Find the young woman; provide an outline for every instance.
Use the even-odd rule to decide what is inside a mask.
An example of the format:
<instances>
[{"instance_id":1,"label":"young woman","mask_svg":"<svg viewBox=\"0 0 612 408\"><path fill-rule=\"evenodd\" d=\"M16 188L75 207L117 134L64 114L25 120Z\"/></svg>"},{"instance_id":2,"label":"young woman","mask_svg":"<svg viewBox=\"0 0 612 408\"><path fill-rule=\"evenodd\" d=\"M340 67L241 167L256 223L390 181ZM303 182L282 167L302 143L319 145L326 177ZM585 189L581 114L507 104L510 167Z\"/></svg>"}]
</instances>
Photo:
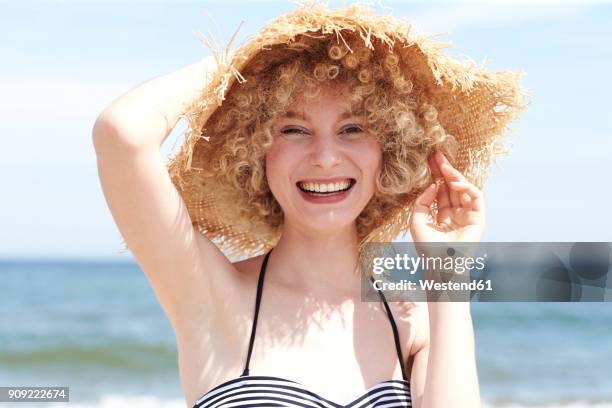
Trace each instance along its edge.
<instances>
[{"instance_id":1,"label":"young woman","mask_svg":"<svg viewBox=\"0 0 612 408\"><path fill-rule=\"evenodd\" d=\"M380 42L372 50L364 38L345 32L345 47L335 34L294 36L303 22L363 22L360 8L338 13L319 8L293 13L294 23L273 23L267 34L292 27L294 37L284 51L258 58L265 47L255 38L256 50L243 47L243 81L227 89L220 108L210 109L199 100L218 91L223 75L211 78L204 74L208 59L153 79L122 95L100 114L93 129L100 179L107 202L123 237L148 278L175 331L178 345L180 376L188 406L306 406L319 407L412 406L420 408L480 406L473 333L469 302L389 303L362 302L359 269L360 243L397 208L408 205L411 216L406 226L415 242L479 241L484 227L483 193L449 162L457 142L441 125L424 85ZM209 191L219 200L213 216L244 232L245 241L276 237L265 253L232 263L213 234L229 236L230 229L196 229L193 213L207 206L185 202L187 190L168 173L159 148L182 115L199 109L205 119L196 127L200 145L185 143L181 155L189 151L191 164L201 160L203 171L192 185ZM230 64L219 62L219 71L232 72Z\"/></svg>"}]
</instances>

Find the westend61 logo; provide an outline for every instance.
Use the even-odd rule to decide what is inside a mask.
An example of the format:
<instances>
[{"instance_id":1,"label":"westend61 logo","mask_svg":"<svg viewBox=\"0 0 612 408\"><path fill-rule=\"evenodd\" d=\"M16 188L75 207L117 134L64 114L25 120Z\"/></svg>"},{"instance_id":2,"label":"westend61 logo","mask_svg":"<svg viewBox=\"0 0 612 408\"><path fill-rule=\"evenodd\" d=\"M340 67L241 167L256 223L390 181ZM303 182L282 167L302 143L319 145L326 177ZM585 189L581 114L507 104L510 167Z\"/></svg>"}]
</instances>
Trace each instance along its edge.
<instances>
[{"instance_id":1,"label":"westend61 logo","mask_svg":"<svg viewBox=\"0 0 612 408\"><path fill-rule=\"evenodd\" d=\"M612 279L609 273L612 267L612 243L578 242L549 243L543 242L417 243L418 249L413 242L395 242L391 243L369 243L364 247L360 258L362 274L362 299L366 301L379 301L378 291L383 291L389 301L462 301L495 302L499 301L540 302L593 302L612 301Z\"/></svg>"}]
</instances>

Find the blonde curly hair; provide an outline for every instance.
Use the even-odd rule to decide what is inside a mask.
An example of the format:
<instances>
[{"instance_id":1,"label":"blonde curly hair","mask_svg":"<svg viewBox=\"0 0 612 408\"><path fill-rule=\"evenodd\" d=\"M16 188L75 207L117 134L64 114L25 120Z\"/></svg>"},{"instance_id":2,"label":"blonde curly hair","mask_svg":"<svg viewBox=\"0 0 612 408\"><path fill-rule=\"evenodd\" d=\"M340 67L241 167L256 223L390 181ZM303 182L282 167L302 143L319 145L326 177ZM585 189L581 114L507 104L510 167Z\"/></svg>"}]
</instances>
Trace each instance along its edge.
<instances>
[{"instance_id":1,"label":"blonde curly hair","mask_svg":"<svg viewBox=\"0 0 612 408\"><path fill-rule=\"evenodd\" d=\"M366 130L376 137L382 149L382 164L376 176L376 192L356 220L358 236L361 240L399 206L409 202L432 180L426 158L435 150L440 150L453 160L457 149L457 143L454 137L446 132L438 120L437 110L430 100L427 89L419 86L421 82L409 68L402 65L398 56L403 50L398 47L390 47L374 38L369 46L357 35L344 35L342 39L313 35L298 35L295 41L279 50L277 56L252 60L242 72L245 80L234 84L229 91L223 105L205 122L200 134L208 139L198 154L210 161L201 176L202 185L214 186L215 195L234 204L224 215L233 223L248 226L250 230L270 239L279 238L283 223L283 211L270 190L266 178L265 155L275 138L273 128L275 121L286 113L288 108L300 98L316 97L326 85L349 90L348 99L351 113L364 116ZM279 60L270 67L269 60Z\"/></svg>"}]
</instances>

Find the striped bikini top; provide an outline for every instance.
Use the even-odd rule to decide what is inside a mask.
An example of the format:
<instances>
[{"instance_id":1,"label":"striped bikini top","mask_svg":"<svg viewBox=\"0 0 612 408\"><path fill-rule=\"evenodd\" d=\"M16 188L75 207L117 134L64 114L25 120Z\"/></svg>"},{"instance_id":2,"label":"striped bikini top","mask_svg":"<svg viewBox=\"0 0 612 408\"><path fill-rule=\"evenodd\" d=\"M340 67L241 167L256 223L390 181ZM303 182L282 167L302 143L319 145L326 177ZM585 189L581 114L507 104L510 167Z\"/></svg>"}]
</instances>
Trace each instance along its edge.
<instances>
[{"instance_id":1,"label":"striped bikini top","mask_svg":"<svg viewBox=\"0 0 612 408\"><path fill-rule=\"evenodd\" d=\"M253 348L266 267L271 250L265 256L260 269L257 290L254 316L244 371L239 377L225 382L215 387L196 400L193 408L252 407L303 407L340 408L342 405L329 400L309 390L298 382L274 376L256 375L249 375L249 364ZM358 408L370 408L383 407L387 408L404 407L411 407L410 383L406 375L397 326L383 293L378 291L384 305L392 329L403 378L402 380L390 380L384 381L371 387L361 396L350 403L345 407Z\"/></svg>"}]
</instances>

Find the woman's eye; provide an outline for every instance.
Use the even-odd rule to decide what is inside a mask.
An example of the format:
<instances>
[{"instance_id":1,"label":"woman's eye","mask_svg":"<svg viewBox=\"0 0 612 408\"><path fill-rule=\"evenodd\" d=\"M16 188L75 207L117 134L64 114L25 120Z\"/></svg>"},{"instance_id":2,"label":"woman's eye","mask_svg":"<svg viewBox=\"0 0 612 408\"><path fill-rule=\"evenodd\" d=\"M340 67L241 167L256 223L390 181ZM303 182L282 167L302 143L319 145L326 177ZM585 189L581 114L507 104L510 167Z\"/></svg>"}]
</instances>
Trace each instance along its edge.
<instances>
[{"instance_id":1,"label":"woman's eye","mask_svg":"<svg viewBox=\"0 0 612 408\"><path fill-rule=\"evenodd\" d=\"M350 126L343 129L342 133L345 134L352 136L356 136L355 137L360 135L365 131L359 126Z\"/></svg>"},{"instance_id":2,"label":"woman's eye","mask_svg":"<svg viewBox=\"0 0 612 408\"><path fill-rule=\"evenodd\" d=\"M280 133L285 135L296 134L304 134L308 133L304 130L300 128L288 128L281 130L281 132Z\"/></svg>"},{"instance_id":3,"label":"woman's eye","mask_svg":"<svg viewBox=\"0 0 612 408\"><path fill-rule=\"evenodd\" d=\"M344 129L344 132L349 133L359 133L363 131L360 127L356 126L351 126Z\"/></svg>"}]
</instances>

